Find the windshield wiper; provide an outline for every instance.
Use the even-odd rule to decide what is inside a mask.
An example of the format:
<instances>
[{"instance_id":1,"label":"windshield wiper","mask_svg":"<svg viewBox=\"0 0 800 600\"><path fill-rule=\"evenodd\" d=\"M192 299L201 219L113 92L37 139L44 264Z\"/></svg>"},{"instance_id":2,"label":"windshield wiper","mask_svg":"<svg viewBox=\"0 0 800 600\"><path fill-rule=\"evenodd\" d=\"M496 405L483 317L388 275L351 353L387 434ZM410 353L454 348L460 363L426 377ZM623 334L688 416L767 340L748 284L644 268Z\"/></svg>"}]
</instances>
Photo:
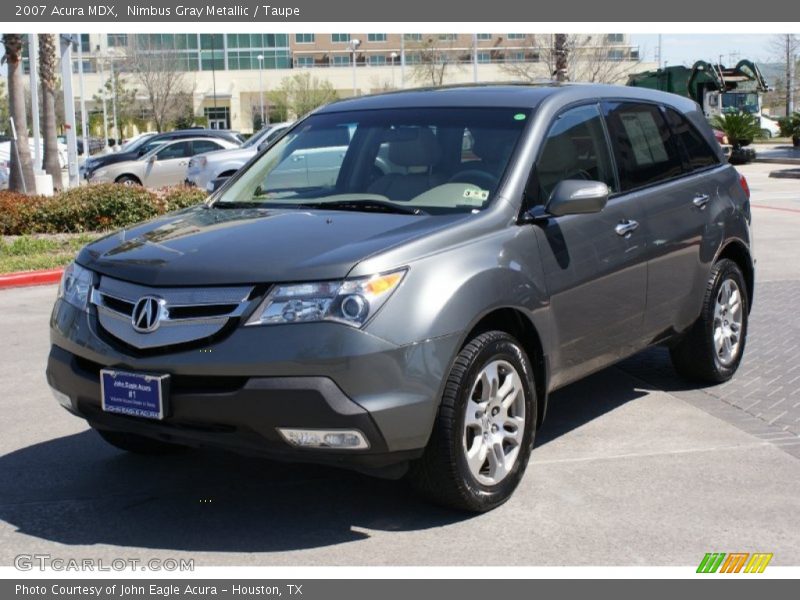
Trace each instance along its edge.
<instances>
[{"instance_id":1,"label":"windshield wiper","mask_svg":"<svg viewBox=\"0 0 800 600\"><path fill-rule=\"evenodd\" d=\"M239 209L264 207L264 203L259 201L217 201L210 205L210 208Z\"/></svg>"},{"instance_id":2,"label":"windshield wiper","mask_svg":"<svg viewBox=\"0 0 800 600\"><path fill-rule=\"evenodd\" d=\"M351 200L326 201L313 203L303 203L294 206L298 208L305 208L335 210L347 210L351 211L380 212L411 215L427 215L428 213L422 209L403 206L388 201L373 199L355 199Z\"/></svg>"}]
</instances>

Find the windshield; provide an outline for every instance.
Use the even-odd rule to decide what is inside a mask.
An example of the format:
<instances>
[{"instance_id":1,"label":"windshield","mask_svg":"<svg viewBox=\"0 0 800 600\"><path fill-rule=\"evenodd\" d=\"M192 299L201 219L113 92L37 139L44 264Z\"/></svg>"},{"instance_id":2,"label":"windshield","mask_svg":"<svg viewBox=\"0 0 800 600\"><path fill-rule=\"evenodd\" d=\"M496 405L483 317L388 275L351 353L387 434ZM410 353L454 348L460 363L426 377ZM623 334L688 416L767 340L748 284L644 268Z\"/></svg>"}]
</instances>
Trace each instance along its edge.
<instances>
[{"instance_id":1,"label":"windshield","mask_svg":"<svg viewBox=\"0 0 800 600\"><path fill-rule=\"evenodd\" d=\"M241 147L246 148L258 145L262 140L266 138L267 134L275 127L271 126L266 126L251 136Z\"/></svg>"},{"instance_id":2,"label":"windshield","mask_svg":"<svg viewBox=\"0 0 800 600\"><path fill-rule=\"evenodd\" d=\"M145 134L135 139L131 140L124 144L120 148L120 152L128 152L135 151L151 138L155 134L147 135Z\"/></svg>"},{"instance_id":3,"label":"windshield","mask_svg":"<svg viewBox=\"0 0 800 600\"><path fill-rule=\"evenodd\" d=\"M755 114L759 112L758 94L754 93L729 93L722 94L722 108L723 112L745 112Z\"/></svg>"},{"instance_id":4,"label":"windshield","mask_svg":"<svg viewBox=\"0 0 800 600\"><path fill-rule=\"evenodd\" d=\"M312 115L280 140L231 185L216 202L217 206L249 204L289 208L325 207L399 212L439 214L482 210L491 201L530 114L530 109L506 108L415 108L359 111Z\"/></svg>"}]
</instances>

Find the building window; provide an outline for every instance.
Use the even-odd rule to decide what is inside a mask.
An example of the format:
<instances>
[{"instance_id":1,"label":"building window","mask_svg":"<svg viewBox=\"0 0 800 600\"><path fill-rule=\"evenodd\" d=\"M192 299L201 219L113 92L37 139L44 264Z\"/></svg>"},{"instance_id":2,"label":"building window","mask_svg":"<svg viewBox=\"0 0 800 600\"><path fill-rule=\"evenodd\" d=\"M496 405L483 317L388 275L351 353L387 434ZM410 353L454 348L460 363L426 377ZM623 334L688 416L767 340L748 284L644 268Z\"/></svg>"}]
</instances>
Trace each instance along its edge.
<instances>
[{"instance_id":1,"label":"building window","mask_svg":"<svg viewBox=\"0 0 800 600\"><path fill-rule=\"evenodd\" d=\"M457 34L449 33L447 34L439 34L437 38L441 41L456 41L457 39Z\"/></svg>"},{"instance_id":2,"label":"building window","mask_svg":"<svg viewBox=\"0 0 800 600\"><path fill-rule=\"evenodd\" d=\"M490 63L491 61L491 53L489 52L483 51L477 53L477 61L480 63Z\"/></svg>"},{"instance_id":3,"label":"building window","mask_svg":"<svg viewBox=\"0 0 800 600\"><path fill-rule=\"evenodd\" d=\"M511 51L513 52L508 52L505 56L507 62L525 62L525 53L522 51Z\"/></svg>"},{"instance_id":4,"label":"building window","mask_svg":"<svg viewBox=\"0 0 800 600\"><path fill-rule=\"evenodd\" d=\"M91 48L89 34L80 34L81 46L81 50L83 53L87 53L91 51Z\"/></svg>"},{"instance_id":5,"label":"building window","mask_svg":"<svg viewBox=\"0 0 800 600\"><path fill-rule=\"evenodd\" d=\"M607 41L610 43L624 43L624 34L618 33L614 34L608 34L607 37Z\"/></svg>"},{"instance_id":6,"label":"building window","mask_svg":"<svg viewBox=\"0 0 800 600\"><path fill-rule=\"evenodd\" d=\"M510 40L524 40L526 36L524 33L508 33L507 35L507 39Z\"/></svg>"},{"instance_id":7,"label":"building window","mask_svg":"<svg viewBox=\"0 0 800 600\"><path fill-rule=\"evenodd\" d=\"M336 55L332 57L332 66L337 67L342 67L350 65L350 55Z\"/></svg>"},{"instance_id":8,"label":"building window","mask_svg":"<svg viewBox=\"0 0 800 600\"><path fill-rule=\"evenodd\" d=\"M621 49L610 49L608 52L608 59L612 61L621 61L625 60L625 50Z\"/></svg>"},{"instance_id":9,"label":"building window","mask_svg":"<svg viewBox=\"0 0 800 600\"><path fill-rule=\"evenodd\" d=\"M387 33L367 33L367 42L387 42Z\"/></svg>"},{"instance_id":10,"label":"building window","mask_svg":"<svg viewBox=\"0 0 800 600\"><path fill-rule=\"evenodd\" d=\"M638 47L637 49L631 49L630 54L630 59L633 60L640 60L640 55Z\"/></svg>"},{"instance_id":11,"label":"building window","mask_svg":"<svg viewBox=\"0 0 800 600\"><path fill-rule=\"evenodd\" d=\"M90 60L82 60L83 68L83 73L95 73L95 65L94 61ZM73 59L72 71L76 74L78 73L78 61ZM25 70L24 72L29 72L29 70Z\"/></svg>"},{"instance_id":12,"label":"building window","mask_svg":"<svg viewBox=\"0 0 800 600\"><path fill-rule=\"evenodd\" d=\"M404 40L407 41L414 41L418 42L422 41L422 34L418 33L407 33L405 34L404 35Z\"/></svg>"},{"instance_id":13,"label":"building window","mask_svg":"<svg viewBox=\"0 0 800 600\"><path fill-rule=\"evenodd\" d=\"M410 65L421 64L421 55L418 53L410 53L406 55L405 60L406 64Z\"/></svg>"},{"instance_id":14,"label":"building window","mask_svg":"<svg viewBox=\"0 0 800 600\"><path fill-rule=\"evenodd\" d=\"M290 68L291 64L291 59L289 49L252 49L248 50L228 50L228 68L231 70L253 70L261 68L268 69L277 69ZM263 56L262 61L258 61L258 56Z\"/></svg>"},{"instance_id":15,"label":"building window","mask_svg":"<svg viewBox=\"0 0 800 600\"><path fill-rule=\"evenodd\" d=\"M378 66L385 65L387 61L386 60L386 56L382 55L369 55L369 64L372 66Z\"/></svg>"},{"instance_id":16,"label":"building window","mask_svg":"<svg viewBox=\"0 0 800 600\"><path fill-rule=\"evenodd\" d=\"M119 48L128 46L128 34L107 34L107 47L115 47Z\"/></svg>"},{"instance_id":17,"label":"building window","mask_svg":"<svg viewBox=\"0 0 800 600\"><path fill-rule=\"evenodd\" d=\"M488 33L478 33L477 36L477 40L482 41L488 41L492 39L492 34Z\"/></svg>"},{"instance_id":18,"label":"building window","mask_svg":"<svg viewBox=\"0 0 800 600\"><path fill-rule=\"evenodd\" d=\"M310 56L295 57L295 66L298 68L309 68L315 66L315 61L314 57Z\"/></svg>"},{"instance_id":19,"label":"building window","mask_svg":"<svg viewBox=\"0 0 800 600\"><path fill-rule=\"evenodd\" d=\"M309 44L315 42L315 34L311 33L302 33L298 34L295 34L295 42L299 44Z\"/></svg>"},{"instance_id":20,"label":"building window","mask_svg":"<svg viewBox=\"0 0 800 600\"><path fill-rule=\"evenodd\" d=\"M347 33L332 33L331 36L331 43L346 43L350 42L351 38L351 34Z\"/></svg>"}]
</instances>

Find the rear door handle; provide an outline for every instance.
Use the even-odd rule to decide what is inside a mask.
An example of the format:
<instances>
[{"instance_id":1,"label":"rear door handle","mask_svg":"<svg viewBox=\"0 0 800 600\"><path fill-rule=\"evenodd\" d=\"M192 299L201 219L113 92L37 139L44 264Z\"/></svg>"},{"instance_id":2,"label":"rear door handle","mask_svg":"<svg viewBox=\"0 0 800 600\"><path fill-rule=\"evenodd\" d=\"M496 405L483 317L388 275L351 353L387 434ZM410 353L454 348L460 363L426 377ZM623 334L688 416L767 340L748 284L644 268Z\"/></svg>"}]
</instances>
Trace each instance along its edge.
<instances>
[{"instance_id":1,"label":"rear door handle","mask_svg":"<svg viewBox=\"0 0 800 600\"><path fill-rule=\"evenodd\" d=\"M618 223L615 227L615 231L617 235L622 236L626 236L630 234L638 228L639 224L636 220L625 220Z\"/></svg>"},{"instance_id":2,"label":"rear door handle","mask_svg":"<svg viewBox=\"0 0 800 600\"><path fill-rule=\"evenodd\" d=\"M707 194L699 194L694 197L692 202L695 206L702 209L709 201L711 197Z\"/></svg>"}]
</instances>

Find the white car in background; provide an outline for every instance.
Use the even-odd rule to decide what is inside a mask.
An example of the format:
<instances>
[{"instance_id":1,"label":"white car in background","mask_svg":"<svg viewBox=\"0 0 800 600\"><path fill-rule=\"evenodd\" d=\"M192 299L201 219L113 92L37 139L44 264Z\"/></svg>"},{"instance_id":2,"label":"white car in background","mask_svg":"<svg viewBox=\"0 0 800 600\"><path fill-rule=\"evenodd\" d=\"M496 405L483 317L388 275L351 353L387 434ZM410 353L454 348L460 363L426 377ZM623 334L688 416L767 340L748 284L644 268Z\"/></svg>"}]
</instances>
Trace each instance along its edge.
<instances>
[{"instance_id":1,"label":"white car in background","mask_svg":"<svg viewBox=\"0 0 800 600\"><path fill-rule=\"evenodd\" d=\"M7 141L5 142L0 142L0 189L6 189L8 186L10 162L11 142ZM58 143L57 148L60 167L63 169L67 166L67 149L64 144ZM41 169L42 165L44 146L43 141L40 140L40 157L42 157L39 163L34 165L34 169ZM34 137L29 138L29 145L31 156L35 163L34 142Z\"/></svg>"},{"instance_id":2,"label":"white car in background","mask_svg":"<svg viewBox=\"0 0 800 600\"><path fill-rule=\"evenodd\" d=\"M201 154L194 157L189 161L186 177L186 183L208 191L214 179L230 177L261 150L280 136L293 123L278 123L266 126L248 139L241 147L232 149Z\"/></svg>"},{"instance_id":3,"label":"white car in background","mask_svg":"<svg viewBox=\"0 0 800 600\"><path fill-rule=\"evenodd\" d=\"M762 137L769 139L769 138L780 137L780 127L778 121L766 115L762 114L759 117L759 125Z\"/></svg>"},{"instance_id":4,"label":"white car in background","mask_svg":"<svg viewBox=\"0 0 800 600\"><path fill-rule=\"evenodd\" d=\"M196 154L226 149L237 148L238 144L222 138L197 137L195 138L181 138L165 142L138 159L109 164L93 171L89 178L90 183L118 183L126 185L142 185L149 188L156 188L179 185L184 182L189 161Z\"/></svg>"}]
</instances>

